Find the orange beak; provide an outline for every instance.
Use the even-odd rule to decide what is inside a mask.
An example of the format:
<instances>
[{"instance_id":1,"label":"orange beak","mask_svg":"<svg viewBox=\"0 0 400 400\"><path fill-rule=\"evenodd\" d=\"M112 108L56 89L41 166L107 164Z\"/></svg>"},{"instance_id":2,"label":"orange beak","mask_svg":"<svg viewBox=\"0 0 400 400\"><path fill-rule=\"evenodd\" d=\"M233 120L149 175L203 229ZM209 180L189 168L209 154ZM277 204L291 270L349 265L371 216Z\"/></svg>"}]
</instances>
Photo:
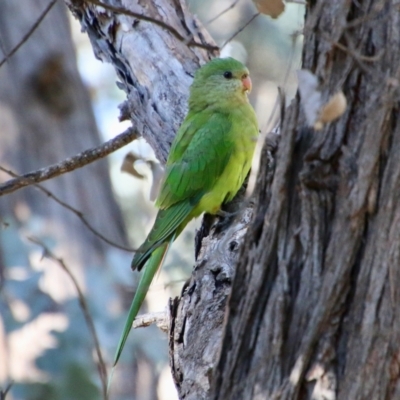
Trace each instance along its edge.
<instances>
[{"instance_id":1,"label":"orange beak","mask_svg":"<svg viewBox=\"0 0 400 400\"><path fill-rule=\"evenodd\" d=\"M245 76L247 77L242 78L242 83L244 90L250 92L252 88L252 84L251 80L249 76Z\"/></svg>"}]
</instances>

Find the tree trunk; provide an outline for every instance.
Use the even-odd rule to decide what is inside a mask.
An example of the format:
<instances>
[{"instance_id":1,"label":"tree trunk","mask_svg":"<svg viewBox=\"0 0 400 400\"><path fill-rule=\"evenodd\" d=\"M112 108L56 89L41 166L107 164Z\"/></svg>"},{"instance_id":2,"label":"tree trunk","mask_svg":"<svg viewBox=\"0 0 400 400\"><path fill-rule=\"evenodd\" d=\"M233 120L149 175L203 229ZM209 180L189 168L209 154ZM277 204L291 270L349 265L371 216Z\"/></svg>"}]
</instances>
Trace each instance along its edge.
<instances>
[{"instance_id":1,"label":"tree trunk","mask_svg":"<svg viewBox=\"0 0 400 400\"><path fill-rule=\"evenodd\" d=\"M171 304L170 346L172 371L181 399L394 399L399 397L399 325L397 308L400 277L396 267L399 261L400 217L400 168L398 154L400 127L397 121L400 47L399 5L393 0L341 1L310 1L304 32L303 65L321 79L324 99L342 89L349 103L343 116L319 132L308 127L298 97L294 100L283 121L279 147L275 160L273 149L265 144L252 208L246 208L235 221L215 226L207 219L198 236L196 268L182 296ZM152 145L160 159L164 160L172 137L184 114L189 78L199 61L208 57L204 50L183 43L167 29L153 23L120 15L88 4L69 0L70 7L90 35L97 56L114 64L128 96L122 116L131 118L133 125ZM138 13L153 17L176 28L182 35L203 43L204 33L179 1L155 0L143 6L126 2L125 6ZM233 275L232 292L225 310Z\"/></svg>"},{"instance_id":2,"label":"tree trunk","mask_svg":"<svg viewBox=\"0 0 400 400\"><path fill-rule=\"evenodd\" d=\"M399 362L400 316L399 307L400 208L399 109L400 16L397 1L330 2L316 1L311 4L307 14L302 65L321 79L326 97L342 89L348 100L346 112L340 119L318 132L308 128L297 98L289 109L283 125L274 179L268 193L258 190L254 217L240 255L229 301L220 360L214 374L214 383L210 399L395 399L400 397ZM268 165L263 159L258 177L266 173Z\"/></svg>"}]
</instances>

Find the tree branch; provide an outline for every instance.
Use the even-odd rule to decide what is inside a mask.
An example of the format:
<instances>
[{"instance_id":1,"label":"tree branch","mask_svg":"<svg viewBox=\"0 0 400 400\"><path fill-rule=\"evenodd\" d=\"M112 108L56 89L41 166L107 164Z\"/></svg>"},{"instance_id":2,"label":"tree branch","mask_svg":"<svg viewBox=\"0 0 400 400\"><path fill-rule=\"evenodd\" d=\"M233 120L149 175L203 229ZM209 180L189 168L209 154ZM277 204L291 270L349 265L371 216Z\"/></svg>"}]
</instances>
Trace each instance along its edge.
<instances>
[{"instance_id":1,"label":"tree branch","mask_svg":"<svg viewBox=\"0 0 400 400\"><path fill-rule=\"evenodd\" d=\"M240 0L235 0L234 2L229 5L229 6L212 18L208 21L207 20L206 25L213 23L214 21L218 19L223 15L228 12L235 7Z\"/></svg>"},{"instance_id":2,"label":"tree branch","mask_svg":"<svg viewBox=\"0 0 400 400\"><path fill-rule=\"evenodd\" d=\"M220 49L216 46L213 46L196 42L193 38L189 37L184 37L173 27L162 21L158 19L135 12L122 7L117 7L112 5L106 4L100 1L96 0L84 0L87 2L104 8L115 13L127 15L135 18L141 20L147 21L157 25L167 30L172 34L179 40L185 43L189 46L197 47L211 51L217 51Z\"/></svg>"},{"instance_id":3,"label":"tree branch","mask_svg":"<svg viewBox=\"0 0 400 400\"><path fill-rule=\"evenodd\" d=\"M256 13L242 26L230 37L225 41L221 47L221 50L231 41L248 26L255 20L255 18L259 16L260 14L261 13Z\"/></svg>"},{"instance_id":4,"label":"tree branch","mask_svg":"<svg viewBox=\"0 0 400 400\"><path fill-rule=\"evenodd\" d=\"M82 167L108 155L136 139L139 135L132 128L128 128L125 132L108 141L97 147L83 151L77 155L66 159L56 164L22 175L17 178L11 179L0 185L0 196L13 192L21 188L50 179Z\"/></svg>"},{"instance_id":5,"label":"tree branch","mask_svg":"<svg viewBox=\"0 0 400 400\"><path fill-rule=\"evenodd\" d=\"M86 218L83 213L83 212L76 209L59 198L50 191L38 184L34 184L32 185L52 199L57 203L77 216L86 227L96 236L108 244L121 250L132 252L136 251L135 249L124 246L110 240L103 235L94 228L92 226ZM21 177L12 171L5 168L0 165L0 170L16 178Z\"/></svg>"},{"instance_id":6,"label":"tree branch","mask_svg":"<svg viewBox=\"0 0 400 400\"><path fill-rule=\"evenodd\" d=\"M2 389L0 389L0 400L5 400L8 392L9 392L13 384L13 382L12 382L8 383L8 384L4 390Z\"/></svg>"},{"instance_id":7,"label":"tree branch","mask_svg":"<svg viewBox=\"0 0 400 400\"><path fill-rule=\"evenodd\" d=\"M43 11L37 20L23 37L20 41L3 59L0 63L0 67L6 62L7 62L9 58L13 56L19 49L29 38L37 28L51 9L53 7L57 0L52 0L48 5Z\"/></svg>"},{"instance_id":8,"label":"tree branch","mask_svg":"<svg viewBox=\"0 0 400 400\"><path fill-rule=\"evenodd\" d=\"M149 326L155 324L162 332L167 333L169 329L169 313L166 311L162 311L160 312L156 312L143 314L136 317L132 324L132 328L135 329Z\"/></svg>"}]
</instances>

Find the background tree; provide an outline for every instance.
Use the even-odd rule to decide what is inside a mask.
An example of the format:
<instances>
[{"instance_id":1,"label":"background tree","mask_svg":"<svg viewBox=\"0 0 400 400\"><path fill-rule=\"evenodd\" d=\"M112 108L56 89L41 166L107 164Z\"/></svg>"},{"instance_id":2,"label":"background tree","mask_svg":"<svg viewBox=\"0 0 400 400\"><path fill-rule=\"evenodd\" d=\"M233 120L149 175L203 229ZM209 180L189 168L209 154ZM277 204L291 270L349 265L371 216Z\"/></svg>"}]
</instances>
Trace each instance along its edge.
<instances>
[{"instance_id":1,"label":"background tree","mask_svg":"<svg viewBox=\"0 0 400 400\"><path fill-rule=\"evenodd\" d=\"M123 289L122 276L118 283L118 265L129 264L131 252L122 250L103 240L101 236L121 247L128 247L121 212L113 196L107 162L103 160L84 168L45 182L41 188L31 187L1 197L0 204L1 223L1 325L0 375L4 384L7 378L14 380L14 384L7 398L22 399L45 399L98 398L97 356L94 352L93 340L85 324L71 280L56 260L41 257L47 253L40 244L30 242L29 237L42 244L65 263L87 296L91 317L95 321L103 351L108 347L108 338L119 334L121 321L117 319L109 304L122 308L119 291L129 299L132 294ZM0 40L2 52L0 74L0 161L2 182L12 178L4 169L20 174L51 165L92 147L98 146L101 142L92 110L90 97L78 73L66 7L62 2L36 1L6 1L0 3ZM128 369L135 380L146 374L139 388L149 394L149 399L156 398L155 382L158 374L152 363L142 351ZM7 57L25 35L29 38L15 54ZM39 25L31 35L27 35L37 20ZM55 349L53 330L59 346ZM111 339L109 345L113 348L115 340ZM95 233L82 222L87 222ZM133 392L128 385L125 390Z\"/></svg>"}]
</instances>

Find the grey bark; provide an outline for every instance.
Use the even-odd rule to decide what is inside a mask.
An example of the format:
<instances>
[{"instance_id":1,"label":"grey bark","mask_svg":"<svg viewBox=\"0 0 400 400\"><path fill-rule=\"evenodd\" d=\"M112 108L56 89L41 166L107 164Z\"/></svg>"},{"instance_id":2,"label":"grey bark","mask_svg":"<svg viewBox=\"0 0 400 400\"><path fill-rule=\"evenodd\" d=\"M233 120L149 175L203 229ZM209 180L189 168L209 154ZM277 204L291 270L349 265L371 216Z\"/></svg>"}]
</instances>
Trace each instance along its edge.
<instances>
[{"instance_id":1,"label":"grey bark","mask_svg":"<svg viewBox=\"0 0 400 400\"><path fill-rule=\"evenodd\" d=\"M220 360L216 369L210 399L398 399L400 394L398 346L400 333L399 309L400 203L399 118L399 87L400 31L398 1L332 2L316 1L311 3L306 22L303 64L321 79L327 96L342 88L348 100L348 106L343 116L320 132L305 128L306 123L297 97L284 120L275 173L265 210L265 194L258 192L255 210L257 217L250 226L240 256L229 302ZM266 166L262 159L260 177L265 173Z\"/></svg>"},{"instance_id":2,"label":"grey bark","mask_svg":"<svg viewBox=\"0 0 400 400\"><path fill-rule=\"evenodd\" d=\"M253 218L254 206L253 201L245 197L245 188L242 188L234 200L223 208L235 216L227 219L214 219L210 216L206 216L203 221L202 227L196 235L196 262L191 278L185 285L181 297L173 300L170 305L170 358L173 377L179 393L180 399L208 399L215 368L220 355L227 304L241 247L249 225ZM257 187L265 189L271 182L273 175L275 161L274 157L279 136L275 133L271 133L267 138L262 153L262 157L268 166L267 174L257 182Z\"/></svg>"}]
</instances>

